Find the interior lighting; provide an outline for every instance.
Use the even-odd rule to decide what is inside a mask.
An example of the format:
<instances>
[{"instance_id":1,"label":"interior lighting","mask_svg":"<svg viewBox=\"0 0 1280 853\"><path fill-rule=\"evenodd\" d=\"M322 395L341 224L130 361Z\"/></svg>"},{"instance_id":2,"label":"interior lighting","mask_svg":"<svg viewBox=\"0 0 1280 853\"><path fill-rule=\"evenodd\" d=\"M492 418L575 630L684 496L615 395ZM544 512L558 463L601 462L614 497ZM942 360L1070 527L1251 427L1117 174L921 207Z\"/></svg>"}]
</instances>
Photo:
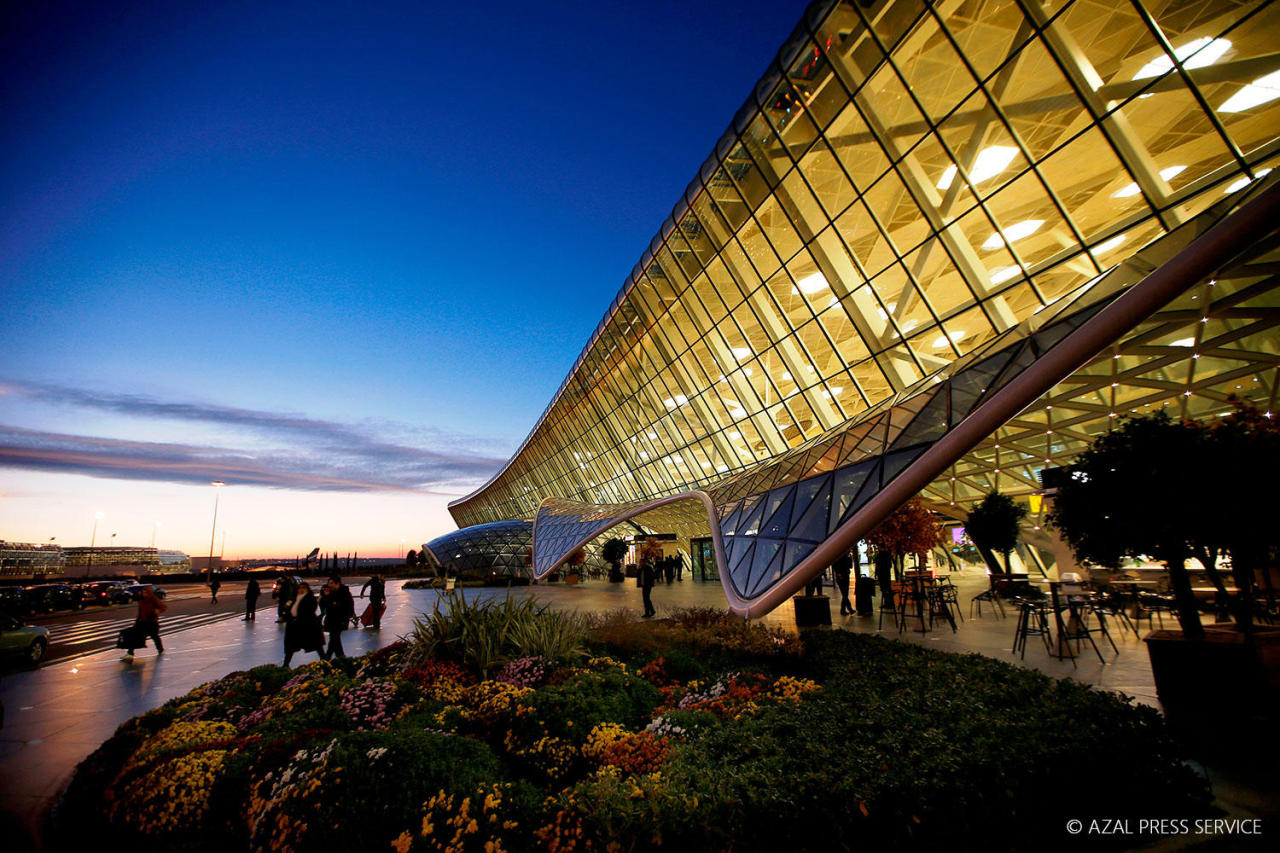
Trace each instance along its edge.
<instances>
[{"instance_id":1,"label":"interior lighting","mask_svg":"<svg viewBox=\"0 0 1280 853\"><path fill-rule=\"evenodd\" d=\"M642 450L639 454L639 455L641 459L648 459L649 457L648 453L643 451Z\"/></svg>"},{"instance_id":2,"label":"interior lighting","mask_svg":"<svg viewBox=\"0 0 1280 853\"><path fill-rule=\"evenodd\" d=\"M977 156L969 173L970 182L975 185L998 175L1006 169L1017 153L1017 149L1011 146L993 145L982 150ZM956 164L947 167L937 185L938 189L944 190L949 189L955 178L958 171Z\"/></svg>"},{"instance_id":3,"label":"interior lighting","mask_svg":"<svg viewBox=\"0 0 1280 853\"><path fill-rule=\"evenodd\" d=\"M781 379L785 381L792 381L792 375L788 372L784 371L781 376Z\"/></svg>"},{"instance_id":4,"label":"interior lighting","mask_svg":"<svg viewBox=\"0 0 1280 853\"><path fill-rule=\"evenodd\" d=\"M718 465L715 470L719 473L723 473L728 471L728 466L724 465Z\"/></svg>"},{"instance_id":5,"label":"interior lighting","mask_svg":"<svg viewBox=\"0 0 1280 853\"><path fill-rule=\"evenodd\" d=\"M647 434L648 438L656 440L658 437L656 433L654 432L650 432Z\"/></svg>"},{"instance_id":6,"label":"interior lighting","mask_svg":"<svg viewBox=\"0 0 1280 853\"><path fill-rule=\"evenodd\" d=\"M999 232L992 233L982 245L982 249L990 251L1000 248L1006 244L1006 240L1011 243L1025 238L1036 232L1043 225L1045 220L1039 219L1029 219L1014 224L1005 229L1003 235Z\"/></svg>"},{"instance_id":7,"label":"interior lighting","mask_svg":"<svg viewBox=\"0 0 1280 853\"><path fill-rule=\"evenodd\" d=\"M705 462L705 461L701 463L701 467L704 469L711 469L713 465L709 462Z\"/></svg>"},{"instance_id":8,"label":"interior lighting","mask_svg":"<svg viewBox=\"0 0 1280 853\"><path fill-rule=\"evenodd\" d=\"M1103 254L1111 251L1117 248L1124 243L1127 235L1121 234L1113 237L1094 247L1094 254Z\"/></svg>"},{"instance_id":9,"label":"interior lighting","mask_svg":"<svg viewBox=\"0 0 1280 853\"><path fill-rule=\"evenodd\" d=\"M673 409L684 405L688 402L688 398L684 395L678 394L673 397L667 398L663 401L665 406L670 409Z\"/></svg>"},{"instance_id":10,"label":"interior lighting","mask_svg":"<svg viewBox=\"0 0 1280 853\"><path fill-rule=\"evenodd\" d=\"M741 439L741 433L737 431L731 431L726 434L731 439Z\"/></svg>"},{"instance_id":11,"label":"interior lighting","mask_svg":"<svg viewBox=\"0 0 1280 853\"><path fill-rule=\"evenodd\" d=\"M1190 347L1194 346L1194 337L1188 337L1170 342L1169 346L1186 347Z\"/></svg>"},{"instance_id":12,"label":"interior lighting","mask_svg":"<svg viewBox=\"0 0 1280 853\"><path fill-rule=\"evenodd\" d=\"M1023 267L1015 265L1002 267L992 270L989 274L989 278L992 284L999 284L1017 277L1023 273Z\"/></svg>"},{"instance_id":13,"label":"interior lighting","mask_svg":"<svg viewBox=\"0 0 1280 853\"><path fill-rule=\"evenodd\" d=\"M1230 194L1238 191L1249 185L1252 181L1263 177L1271 172L1271 168L1267 168L1258 171L1255 178L1252 179L1246 176L1238 179L1232 183L1224 190L1224 194Z\"/></svg>"},{"instance_id":14,"label":"interior lighting","mask_svg":"<svg viewBox=\"0 0 1280 853\"><path fill-rule=\"evenodd\" d=\"M1201 68L1212 64L1222 57L1233 46L1229 40L1200 37L1174 49L1174 54L1180 64L1187 69ZM1163 53L1147 63L1133 76L1132 80L1137 80L1161 76L1173 69L1173 62L1167 53Z\"/></svg>"},{"instance_id":15,"label":"interior lighting","mask_svg":"<svg viewBox=\"0 0 1280 853\"><path fill-rule=\"evenodd\" d=\"M753 354L752 350L748 347L731 347L731 352L735 359L741 361L750 358Z\"/></svg>"},{"instance_id":16,"label":"interior lighting","mask_svg":"<svg viewBox=\"0 0 1280 853\"><path fill-rule=\"evenodd\" d=\"M748 414L745 409L740 407L729 409L729 415L735 419L739 419L744 417Z\"/></svg>"},{"instance_id":17,"label":"interior lighting","mask_svg":"<svg viewBox=\"0 0 1280 853\"><path fill-rule=\"evenodd\" d=\"M896 301L891 303L887 303L885 307L876 309L881 320L888 320L888 315L885 311L891 312L896 310L897 305Z\"/></svg>"},{"instance_id":18,"label":"interior lighting","mask_svg":"<svg viewBox=\"0 0 1280 853\"><path fill-rule=\"evenodd\" d=\"M938 349L947 346L948 342L957 342L966 336L967 332L963 330L955 330L937 338L932 343L933 348Z\"/></svg>"},{"instance_id":19,"label":"interior lighting","mask_svg":"<svg viewBox=\"0 0 1280 853\"><path fill-rule=\"evenodd\" d=\"M1247 110L1280 97L1280 71L1276 71L1259 78L1248 84L1229 98L1217 109L1221 112L1233 113Z\"/></svg>"},{"instance_id":20,"label":"interior lighting","mask_svg":"<svg viewBox=\"0 0 1280 853\"><path fill-rule=\"evenodd\" d=\"M828 285L827 281L821 272L816 272L798 281L792 291L808 295L816 293L822 290L827 289Z\"/></svg>"},{"instance_id":21,"label":"interior lighting","mask_svg":"<svg viewBox=\"0 0 1280 853\"><path fill-rule=\"evenodd\" d=\"M1112 194L1111 198L1125 198L1137 195L1140 191L1138 184L1133 182ZM1176 165L1160 170L1159 175L1163 180L1168 181L1185 170L1186 165Z\"/></svg>"}]
</instances>

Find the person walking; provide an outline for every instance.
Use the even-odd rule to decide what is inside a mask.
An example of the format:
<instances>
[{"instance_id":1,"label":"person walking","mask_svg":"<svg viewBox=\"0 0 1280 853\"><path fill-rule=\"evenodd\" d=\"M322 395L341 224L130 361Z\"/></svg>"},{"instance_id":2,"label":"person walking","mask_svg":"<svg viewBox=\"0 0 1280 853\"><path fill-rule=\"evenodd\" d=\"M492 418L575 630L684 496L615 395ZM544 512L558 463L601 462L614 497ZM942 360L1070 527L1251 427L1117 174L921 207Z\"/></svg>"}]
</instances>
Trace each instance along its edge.
<instances>
[{"instance_id":1,"label":"person walking","mask_svg":"<svg viewBox=\"0 0 1280 853\"><path fill-rule=\"evenodd\" d=\"M289 667L292 656L299 651L315 652L320 655L324 646L324 638L320 621L318 616L316 599L306 581L299 584L289 611L284 638L284 666Z\"/></svg>"},{"instance_id":2,"label":"person walking","mask_svg":"<svg viewBox=\"0 0 1280 853\"><path fill-rule=\"evenodd\" d=\"M144 586L140 594L137 616L131 629L125 632L128 644L126 654L121 660L132 663L134 648L145 645L145 639L149 637L155 646L157 655L164 655L164 649L160 638L158 616L168 608L164 602L157 597L150 586Z\"/></svg>"},{"instance_id":3,"label":"person walking","mask_svg":"<svg viewBox=\"0 0 1280 853\"><path fill-rule=\"evenodd\" d=\"M364 597L367 588L370 605L366 611L368 619L364 620L366 627L372 627L376 630L380 629L380 623L382 612L385 607L385 582L380 572L376 572L361 586L360 597Z\"/></svg>"},{"instance_id":4,"label":"person walking","mask_svg":"<svg viewBox=\"0 0 1280 853\"><path fill-rule=\"evenodd\" d=\"M245 615L243 621L256 621L256 603L260 595L260 586L255 578L251 578L248 583L245 594Z\"/></svg>"},{"instance_id":5,"label":"person walking","mask_svg":"<svg viewBox=\"0 0 1280 853\"><path fill-rule=\"evenodd\" d=\"M656 614L651 598L651 591L656 582L658 570L654 562L649 559L643 559L640 568L640 582L644 607L643 618L649 618Z\"/></svg>"},{"instance_id":6,"label":"person walking","mask_svg":"<svg viewBox=\"0 0 1280 853\"><path fill-rule=\"evenodd\" d=\"M210 580L209 586L211 593L211 604L217 605L217 595L220 588L220 582L215 578Z\"/></svg>"},{"instance_id":7,"label":"person walking","mask_svg":"<svg viewBox=\"0 0 1280 853\"><path fill-rule=\"evenodd\" d=\"M339 576L335 575L330 577L326 585L324 598L326 602L323 612L323 628L328 634L328 645L321 655L323 659L328 660L335 656L342 658L346 657L342 644L341 634L349 625L350 620L354 613L354 601L348 587L342 583Z\"/></svg>"},{"instance_id":8,"label":"person walking","mask_svg":"<svg viewBox=\"0 0 1280 853\"><path fill-rule=\"evenodd\" d=\"M289 610L294 598L296 590L292 578L282 573L276 581L276 589L272 594L277 598L278 624L282 623L287 624L289 620Z\"/></svg>"},{"instance_id":9,"label":"person walking","mask_svg":"<svg viewBox=\"0 0 1280 853\"><path fill-rule=\"evenodd\" d=\"M674 557L676 569L676 580L681 583L683 579L684 563L682 553L677 553L675 557Z\"/></svg>"},{"instance_id":10,"label":"person walking","mask_svg":"<svg viewBox=\"0 0 1280 853\"><path fill-rule=\"evenodd\" d=\"M849 552L845 552L834 561L831 566L834 584L841 596L840 615L852 615L854 611L849 595L850 578L853 567L853 560Z\"/></svg>"}]
</instances>

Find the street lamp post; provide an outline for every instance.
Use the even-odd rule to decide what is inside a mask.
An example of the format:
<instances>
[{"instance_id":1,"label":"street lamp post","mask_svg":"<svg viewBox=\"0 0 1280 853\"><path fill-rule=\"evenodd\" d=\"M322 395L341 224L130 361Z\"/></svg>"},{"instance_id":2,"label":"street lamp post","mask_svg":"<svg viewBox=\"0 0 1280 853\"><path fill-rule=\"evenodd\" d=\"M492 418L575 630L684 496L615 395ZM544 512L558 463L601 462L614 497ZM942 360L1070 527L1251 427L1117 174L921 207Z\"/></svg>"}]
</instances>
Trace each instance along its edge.
<instances>
[{"instance_id":1,"label":"street lamp post","mask_svg":"<svg viewBox=\"0 0 1280 853\"><path fill-rule=\"evenodd\" d=\"M222 481L213 481L212 484L215 488L215 504L213 514L213 521L212 525L208 564L206 569L207 579L211 579L212 571L212 563L214 543L216 536L216 526L218 506L221 487L226 484Z\"/></svg>"},{"instance_id":2,"label":"street lamp post","mask_svg":"<svg viewBox=\"0 0 1280 853\"><path fill-rule=\"evenodd\" d=\"M94 548L96 541L96 531L99 521L104 518L104 512L96 512L95 519L91 536L91 544L87 562L85 577L88 578L91 572Z\"/></svg>"},{"instance_id":3,"label":"street lamp post","mask_svg":"<svg viewBox=\"0 0 1280 853\"><path fill-rule=\"evenodd\" d=\"M225 544L227 533L225 529L222 532L221 546L219 556L220 562L224 559L225 555Z\"/></svg>"},{"instance_id":4,"label":"street lamp post","mask_svg":"<svg viewBox=\"0 0 1280 853\"><path fill-rule=\"evenodd\" d=\"M151 543L151 548L155 549L158 529L163 523L159 521L155 521L153 527L153 535Z\"/></svg>"}]
</instances>

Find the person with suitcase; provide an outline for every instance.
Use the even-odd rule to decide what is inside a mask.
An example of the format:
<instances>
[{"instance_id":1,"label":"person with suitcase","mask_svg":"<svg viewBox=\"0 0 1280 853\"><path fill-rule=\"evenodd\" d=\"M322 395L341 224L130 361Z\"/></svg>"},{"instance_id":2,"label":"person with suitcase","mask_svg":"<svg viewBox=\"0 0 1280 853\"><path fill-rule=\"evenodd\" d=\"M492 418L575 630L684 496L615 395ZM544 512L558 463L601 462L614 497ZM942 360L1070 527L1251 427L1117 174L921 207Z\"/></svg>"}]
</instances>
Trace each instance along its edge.
<instances>
[{"instance_id":1,"label":"person with suitcase","mask_svg":"<svg viewBox=\"0 0 1280 853\"><path fill-rule=\"evenodd\" d=\"M361 588L360 597L364 597L366 588L369 592L369 605L362 617L361 621L367 627L372 627L376 630L380 629L380 622L382 614L385 609L385 582L380 573L375 573Z\"/></svg>"},{"instance_id":2,"label":"person with suitcase","mask_svg":"<svg viewBox=\"0 0 1280 853\"><path fill-rule=\"evenodd\" d=\"M134 625L122 632L126 653L122 660L126 662L132 662L134 649L145 645L146 638L150 637L156 648L157 655L164 655L164 649L160 638L158 616L168 607L155 594L151 587L145 586L140 593L138 612Z\"/></svg>"},{"instance_id":3,"label":"person with suitcase","mask_svg":"<svg viewBox=\"0 0 1280 853\"><path fill-rule=\"evenodd\" d=\"M348 587L342 583L339 576L334 575L330 577L322 595L323 609L322 621L324 629L328 634L328 645L321 655L323 659L328 660L335 656L342 658L346 656L342 645L341 634L348 626L354 611L354 602Z\"/></svg>"}]
</instances>

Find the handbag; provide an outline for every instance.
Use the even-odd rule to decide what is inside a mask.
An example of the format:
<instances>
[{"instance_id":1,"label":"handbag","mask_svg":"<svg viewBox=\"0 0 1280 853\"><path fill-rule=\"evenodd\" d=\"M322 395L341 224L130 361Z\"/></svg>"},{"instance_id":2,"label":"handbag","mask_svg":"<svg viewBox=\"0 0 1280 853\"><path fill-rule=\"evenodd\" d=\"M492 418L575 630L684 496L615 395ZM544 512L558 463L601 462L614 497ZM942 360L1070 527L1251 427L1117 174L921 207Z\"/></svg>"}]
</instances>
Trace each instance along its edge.
<instances>
[{"instance_id":1,"label":"handbag","mask_svg":"<svg viewBox=\"0 0 1280 853\"><path fill-rule=\"evenodd\" d=\"M117 637L116 644L116 648L121 649L142 648L146 646L146 634L140 630L138 625L135 624L120 631Z\"/></svg>"}]
</instances>

